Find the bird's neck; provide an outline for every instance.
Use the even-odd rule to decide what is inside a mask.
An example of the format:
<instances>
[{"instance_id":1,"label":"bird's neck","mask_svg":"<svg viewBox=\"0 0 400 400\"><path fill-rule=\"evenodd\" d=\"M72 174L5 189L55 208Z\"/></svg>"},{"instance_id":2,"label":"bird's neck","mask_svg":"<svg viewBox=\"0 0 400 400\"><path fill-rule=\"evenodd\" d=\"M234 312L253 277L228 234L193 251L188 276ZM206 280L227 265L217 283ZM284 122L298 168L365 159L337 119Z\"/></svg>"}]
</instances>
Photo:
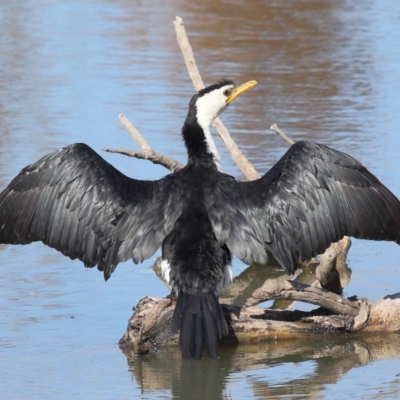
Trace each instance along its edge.
<instances>
[{"instance_id":1,"label":"bird's neck","mask_svg":"<svg viewBox=\"0 0 400 400\"><path fill-rule=\"evenodd\" d=\"M219 170L221 170L220 157L214 141L211 134L209 124L204 124L204 127L199 123L197 118L191 118L190 114L189 114L182 129L182 135L187 149L188 159L188 164L196 164L210 167L214 167Z\"/></svg>"}]
</instances>

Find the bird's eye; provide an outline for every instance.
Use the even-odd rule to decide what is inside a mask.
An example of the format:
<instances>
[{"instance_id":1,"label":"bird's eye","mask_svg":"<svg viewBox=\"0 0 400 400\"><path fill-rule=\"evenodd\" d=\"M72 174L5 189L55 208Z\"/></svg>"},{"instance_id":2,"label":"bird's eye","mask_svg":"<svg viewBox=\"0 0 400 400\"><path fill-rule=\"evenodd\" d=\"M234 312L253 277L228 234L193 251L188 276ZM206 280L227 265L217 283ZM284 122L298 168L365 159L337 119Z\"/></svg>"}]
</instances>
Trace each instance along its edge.
<instances>
[{"instance_id":1,"label":"bird's eye","mask_svg":"<svg viewBox=\"0 0 400 400\"><path fill-rule=\"evenodd\" d=\"M230 89L226 89L223 93L224 95L228 97L231 93L231 90Z\"/></svg>"}]
</instances>

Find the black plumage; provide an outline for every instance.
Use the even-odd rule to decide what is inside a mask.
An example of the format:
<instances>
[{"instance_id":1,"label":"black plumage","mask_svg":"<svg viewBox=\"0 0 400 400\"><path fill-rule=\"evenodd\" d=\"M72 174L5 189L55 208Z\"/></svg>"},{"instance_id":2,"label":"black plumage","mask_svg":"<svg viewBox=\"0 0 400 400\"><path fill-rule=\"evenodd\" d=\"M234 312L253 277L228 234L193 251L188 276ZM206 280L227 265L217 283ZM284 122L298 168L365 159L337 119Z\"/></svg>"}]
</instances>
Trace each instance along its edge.
<instances>
[{"instance_id":1,"label":"black plumage","mask_svg":"<svg viewBox=\"0 0 400 400\"><path fill-rule=\"evenodd\" d=\"M241 86L225 79L193 95L182 131L188 154L188 164L181 170L156 181L136 180L123 175L85 144L73 144L46 156L21 171L0 195L0 243L23 244L41 241L73 259L78 258L88 267L97 266L107 280L120 262L130 259L137 263L149 258L162 246L162 271L178 299L171 329L180 330L182 355L186 358L201 358L204 344L209 357L215 358L218 340L229 331L218 298L219 292L230 283L231 252L245 263L266 263L268 249L289 275L294 272L300 259L306 260L325 251L329 245L347 235L363 239L400 241L400 202L378 179L352 157L323 145L303 141L295 143L265 175L256 181L242 182L219 171L219 157L209 131L210 124L236 97L254 85L254 80Z\"/></svg>"}]
</instances>

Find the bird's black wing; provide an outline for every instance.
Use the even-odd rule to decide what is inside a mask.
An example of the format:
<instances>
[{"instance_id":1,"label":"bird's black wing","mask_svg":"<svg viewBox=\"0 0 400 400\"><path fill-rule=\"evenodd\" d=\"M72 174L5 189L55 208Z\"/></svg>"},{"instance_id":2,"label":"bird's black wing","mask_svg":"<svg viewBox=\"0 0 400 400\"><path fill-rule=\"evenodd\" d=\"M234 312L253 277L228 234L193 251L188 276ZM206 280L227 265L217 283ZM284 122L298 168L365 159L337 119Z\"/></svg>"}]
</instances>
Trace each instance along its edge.
<instances>
[{"instance_id":1,"label":"bird's black wing","mask_svg":"<svg viewBox=\"0 0 400 400\"><path fill-rule=\"evenodd\" d=\"M239 258L248 263L255 261L263 264L267 258L263 245L271 252L287 273L291 274L295 271L299 259L306 260L325 251L330 245L346 235L363 239L396 241L400 245L400 202L383 184L360 163L350 156L325 146L308 142L296 142L286 153L263 177L256 181L231 183L230 191L221 196L219 202L232 204L222 220L215 223L217 236Z\"/></svg>"},{"instance_id":2,"label":"bird's black wing","mask_svg":"<svg viewBox=\"0 0 400 400\"><path fill-rule=\"evenodd\" d=\"M85 144L73 144L48 155L22 170L19 174L0 195L0 243L23 244L40 241L58 250L72 259L79 258L88 267L97 266L100 271L104 271L104 275L107 280L118 263L131 258L136 262L149 258L160 246L165 236L171 229L180 212L180 204L174 198L174 176L170 175L158 181L144 181L128 178L112 166Z\"/></svg>"}]
</instances>

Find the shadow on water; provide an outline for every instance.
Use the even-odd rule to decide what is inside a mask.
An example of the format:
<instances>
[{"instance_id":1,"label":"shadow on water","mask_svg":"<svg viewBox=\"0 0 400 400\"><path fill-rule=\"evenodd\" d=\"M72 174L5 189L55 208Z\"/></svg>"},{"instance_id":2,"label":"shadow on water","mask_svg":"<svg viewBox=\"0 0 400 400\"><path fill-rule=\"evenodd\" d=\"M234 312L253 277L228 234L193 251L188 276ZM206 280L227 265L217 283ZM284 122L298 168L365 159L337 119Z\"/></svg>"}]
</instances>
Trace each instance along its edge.
<instances>
[{"instance_id":1,"label":"shadow on water","mask_svg":"<svg viewBox=\"0 0 400 400\"><path fill-rule=\"evenodd\" d=\"M267 398L276 398L293 394L297 396L319 397L328 385L337 383L354 368L400 356L400 334L384 334L384 335L344 337L330 337L322 340L300 341L285 341L233 348L224 347L220 348L220 358L216 360L204 359L200 361L181 360L179 349L165 349L154 355L139 357L128 351L124 351L133 378L144 393L171 391L173 398L185 399L207 399L230 398L238 384L245 384L254 397ZM390 390L390 395L397 399L400 394L400 374L396 374Z\"/></svg>"}]
</instances>

